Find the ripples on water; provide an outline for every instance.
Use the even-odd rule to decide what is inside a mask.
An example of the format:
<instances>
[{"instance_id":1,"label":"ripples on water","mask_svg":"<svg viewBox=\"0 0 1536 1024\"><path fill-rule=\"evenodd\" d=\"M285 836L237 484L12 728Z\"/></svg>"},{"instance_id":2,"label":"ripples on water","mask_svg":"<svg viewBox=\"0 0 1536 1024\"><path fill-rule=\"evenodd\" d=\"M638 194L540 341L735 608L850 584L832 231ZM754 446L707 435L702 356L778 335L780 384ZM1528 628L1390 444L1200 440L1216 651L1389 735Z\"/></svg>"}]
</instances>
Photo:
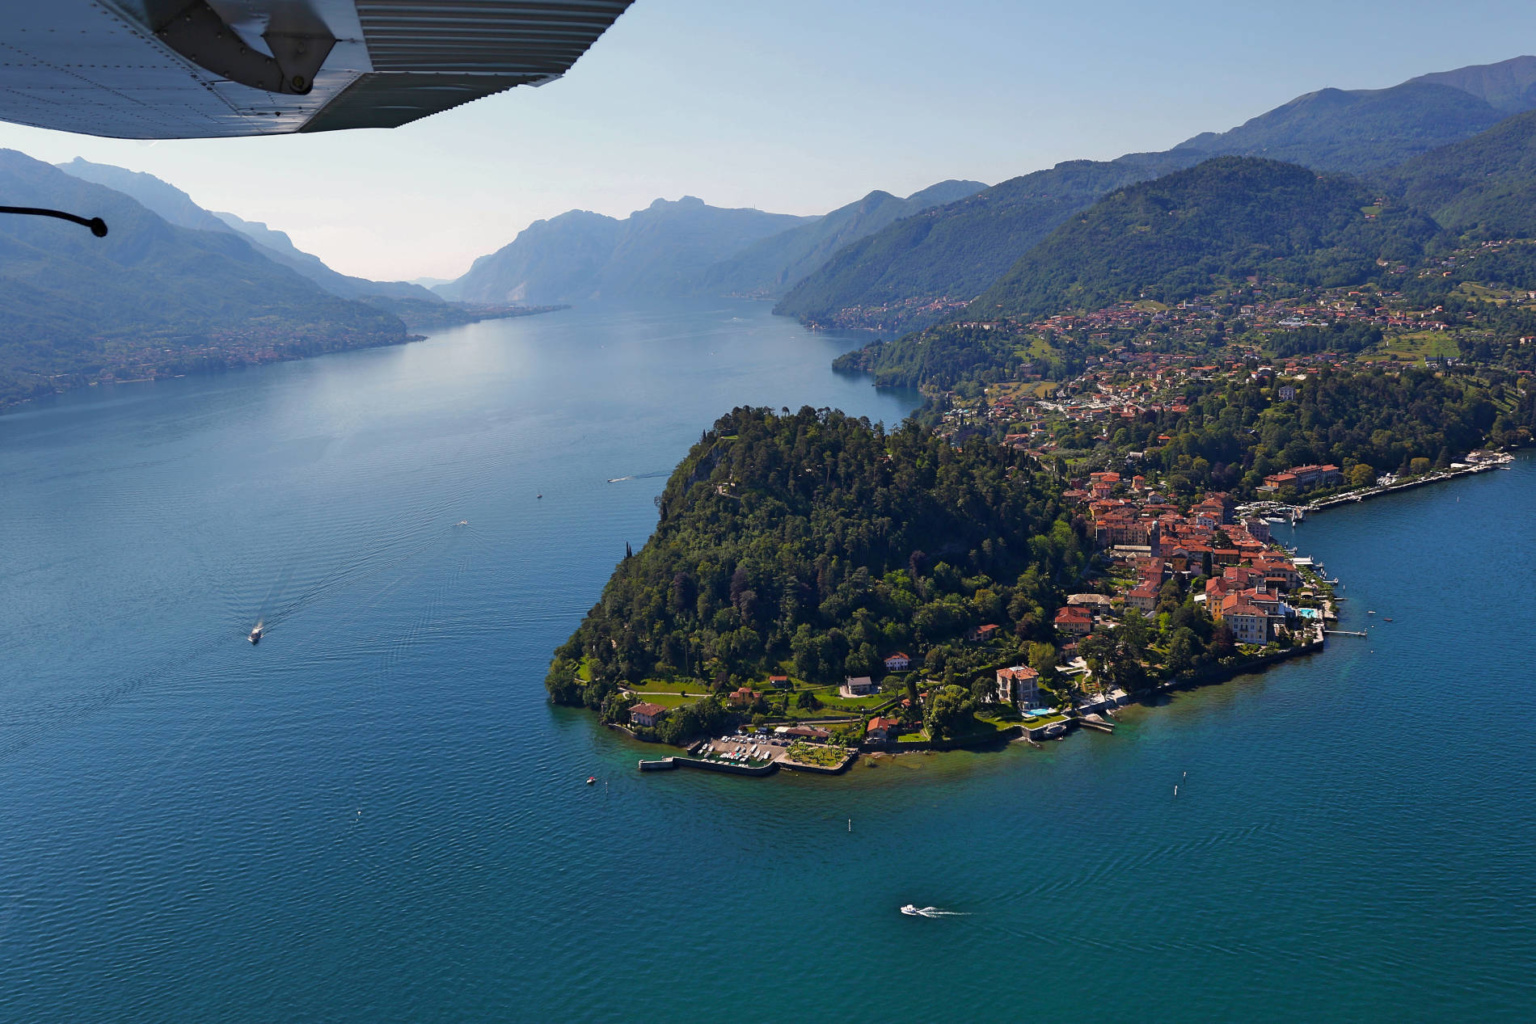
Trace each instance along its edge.
<instances>
[{"instance_id":1,"label":"ripples on water","mask_svg":"<svg viewBox=\"0 0 1536 1024\"><path fill-rule=\"evenodd\" d=\"M640 747L542 699L546 658L595 599L625 544L644 541L664 474L715 416L736 404L834 405L894 422L911 403L826 370L846 341L810 336L752 306L561 315L460 328L418 345L62 400L0 421L0 665L0 1020L654 1020L699 1015L784 1019L1527 1019L1533 1007L1531 674L1534 474L1530 466L1318 516L1296 538L1347 581L1353 627L1377 610L1372 640L1336 640L1327 655L1130 713L1116 736L1080 735L1041 750L883 759L840 779L638 775ZM968 915L926 920L897 912L912 901ZM273 628L258 648L242 638L259 617Z\"/></svg>"}]
</instances>

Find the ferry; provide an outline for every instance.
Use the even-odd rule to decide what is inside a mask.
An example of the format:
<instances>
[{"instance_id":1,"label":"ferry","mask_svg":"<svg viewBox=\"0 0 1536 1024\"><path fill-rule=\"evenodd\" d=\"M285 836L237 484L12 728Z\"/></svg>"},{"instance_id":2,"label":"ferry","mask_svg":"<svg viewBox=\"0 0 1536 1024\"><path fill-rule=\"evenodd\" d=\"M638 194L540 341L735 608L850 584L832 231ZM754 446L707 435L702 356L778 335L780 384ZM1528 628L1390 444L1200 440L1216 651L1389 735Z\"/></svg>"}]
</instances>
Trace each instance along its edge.
<instances>
[{"instance_id":1,"label":"ferry","mask_svg":"<svg viewBox=\"0 0 1536 1024\"><path fill-rule=\"evenodd\" d=\"M264 626L259 622L250 632L248 636L248 641L253 645L257 645L264 635Z\"/></svg>"}]
</instances>

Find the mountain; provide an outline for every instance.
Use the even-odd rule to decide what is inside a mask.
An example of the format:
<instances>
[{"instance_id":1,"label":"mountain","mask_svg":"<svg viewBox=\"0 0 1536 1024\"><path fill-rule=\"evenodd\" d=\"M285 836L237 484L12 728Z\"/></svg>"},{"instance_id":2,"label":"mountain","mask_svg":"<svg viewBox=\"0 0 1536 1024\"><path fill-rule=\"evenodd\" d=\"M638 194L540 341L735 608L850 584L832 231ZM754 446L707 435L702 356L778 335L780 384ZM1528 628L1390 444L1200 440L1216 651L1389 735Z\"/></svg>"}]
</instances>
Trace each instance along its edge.
<instances>
[{"instance_id":1,"label":"mountain","mask_svg":"<svg viewBox=\"0 0 1536 1024\"><path fill-rule=\"evenodd\" d=\"M1164 153L1130 155L1104 164L1076 161L1000 183L976 195L896 223L839 251L786 295L775 311L813 323L900 332L940 321L949 310L968 303L1029 248L1070 217L1110 191L1221 155L1260 155L1284 159L1321 170L1360 172L1389 166L1485 130L1516 109L1536 102L1526 95L1536 58L1520 57L1509 61L1428 76L1384 90L1324 90L1303 96L1227 132L1202 134Z\"/></svg>"},{"instance_id":2,"label":"mountain","mask_svg":"<svg viewBox=\"0 0 1536 1024\"><path fill-rule=\"evenodd\" d=\"M1484 130L1507 116L1481 98L1448 85L1412 81L1389 89L1345 91L1331 88L1304 95L1222 134L1206 133L1178 145L1173 152L1191 151L1205 157L1220 155L1260 156L1301 164L1321 170L1359 172L1395 165L1411 157Z\"/></svg>"},{"instance_id":3,"label":"mountain","mask_svg":"<svg viewBox=\"0 0 1536 1024\"><path fill-rule=\"evenodd\" d=\"M211 212L197 205L187 193L151 174L77 159L57 167L75 177L101 185L128 196L172 225L203 231L240 233L260 246L262 254L298 272L332 294L346 298L368 298L409 299L436 304L443 301L428 289L403 282L377 282L341 274L329 267L317 257L296 248L287 234L269 229L265 224L246 221L232 214Z\"/></svg>"},{"instance_id":4,"label":"mountain","mask_svg":"<svg viewBox=\"0 0 1536 1024\"><path fill-rule=\"evenodd\" d=\"M111 233L101 240L75 225L41 218L0 216L0 302L7 314L0 322L0 404L103 374L143 376L246 361L401 342L407 339L405 324L394 315L328 293L295 272L270 260L242 236L227 230L196 230L174 225L130 197L10 150L0 150L0 190L11 204L62 209L105 218Z\"/></svg>"},{"instance_id":5,"label":"mountain","mask_svg":"<svg viewBox=\"0 0 1536 1024\"><path fill-rule=\"evenodd\" d=\"M712 266L758 241L815 219L750 210L714 208L691 196L674 202L661 199L621 220L586 211L573 211L530 225L505 247L476 261L464 277L435 289L440 296L459 301L487 303L556 303L595 300L638 300L692 294Z\"/></svg>"},{"instance_id":6,"label":"mountain","mask_svg":"<svg viewBox=\"0 0 1536 1024\"><path fill-rule=\"evenodd\" d=\"M56 165L58 169L75 177L101 185L128 196L172 225L197 230L223 232L230 230L218 217L196 204L187 193L151 174L131 171L117 166L94 163L77 157L72 162Z\"/></svg>"},{"instance_id":7,"label":"mountain","mask_svg":"<svg viewBox=\"0 0 1536 1024\"><path fill-rule=\"evenodd\" d=\"M437 304L443 303L442 298L425 287L407 282L380 282L339 273L328 266L318 257L297 248L287 233L269 228L265 223L248 221L231 213L216 212L212 215L228 228L240 233L261 247L265 255L305 276L326 290L341 297L369 300L378 298L411 300Z\"/></svg>"},{"instance_id":8,"label":"mountain","mask_svg":"<svg viewBox=\"0 0 1536 1024\"><path fill-rule=\"evenodd\" d=\"M1250 275L1331 287L1361 281L1377 271L1377 259L1400 260L1418 253L1440 230L1427 216L1397 206L1377 207L1374 191L1361 180L1343 175L1323 175L1296 165L1249 157L1219 157L1189 169L1115 191L1053 232L970 305L968 316L1030 319L1074 308L1099 308L1124 299L1145 298L1173 303Z\"/></svg>"},{"instance_id":9,"label":"mountain","mask_svg":"<svg viewBox=\"0 0 1536 1024\"><path fill-rule=\"evenodd\" d=\"M1458 232L1470 232L1486 237L1536 237L1536 109L1515 116L1478 135L1419 156L1389 173L1384 179L1410 203L1431 213L1443 227Z\"/></svg>"},{"instance_id":10,"label":"mountain","mask_svg":"<svg viewBox=\"0 0 1536 1024\"><path fill-rule=\"evenodd\" d=\"M877 189L859 200L807 223L762 240L710 268L700 287L709 293L758 297L778 296L826 262L836 251L901 219L975 194L988 186L981 182L949 180L929 187L902 199Z\"/></svg>"},{"instance_id":11,"label":"mountain","mask_svg":"<svg viewBox=\"0 0 1536 1024\"><path fill-rule=\"evenodd\" d=\"M1158 155L1138 155L1109 162L1073 161L1004 182L961 200L903 219L837 252L829 261L797 284L774 309L814 325L901 331L941 320L948 309L968 301L1004 272L1016 259L1074 213L1086 207L1107 191L1195 161L1193 157L1169 158Z\"/></svg>"},{"instance_id":12,"label":"mountain","mask_svg":"<svg viewBox=\"0 0 1536 1024\"><path fill-rule=\"evenodd\" d=\"M1446 72L1432 73L1413 79L1410 83L1430 83L1450 86L1479 97L1498 110L1513 114L1536 108L1536 56L1521 56L1495 64L1472 66Z\"/></svg>"}]
</instances>

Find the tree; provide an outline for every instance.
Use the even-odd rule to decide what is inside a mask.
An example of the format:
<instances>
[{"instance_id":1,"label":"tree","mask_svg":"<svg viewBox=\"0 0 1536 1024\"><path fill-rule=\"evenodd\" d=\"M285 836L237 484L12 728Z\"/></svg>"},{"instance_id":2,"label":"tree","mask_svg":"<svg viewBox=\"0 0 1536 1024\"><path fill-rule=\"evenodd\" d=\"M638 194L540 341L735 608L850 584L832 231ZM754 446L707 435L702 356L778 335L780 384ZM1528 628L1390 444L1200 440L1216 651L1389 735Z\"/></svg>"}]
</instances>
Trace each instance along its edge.
<instances>
[{"instance_id":1,"label":"tree","mask_svg":"<svg viewBox=\"0 0 1536 1024\"><path fill-rule=\"evenodd\" d=\"M1118 632L1122 643L1132 654L1139 657L1143 655L1150 641L1153 627L1139 609L1129 608L1124 612Z\"/></svg>"},{"instance_id":2,"label":"tree","mask_svg":"<svg viewBox=\"0 0 1536 1024\"><path fill-rule=\"evenodd\" d=\"M1215 659L1219 660L1229 657L1235 653L1236 649L1235 636L1231 628L1225 621L1220 621L1215 628L1208 649L1210 655Z\"/></svg>"},{"instance_id":3,"label":"tree","mask_svg":"<svg viewBox=\"0 0 1536 1024\"><path fill-rule=\"evenodd\" d=\"M1375 471L1371 465L1364 463L1359 463L1350 469L1348 476L1348 482L1351 487L1360 488L1371 486L1375 480Z\"/></svg>"},{"instance_id":4,"label":"tree","mask_svg":"<svg viewBox=\"0 0 1536 1024\"><path fill-rule=\"evenodd\" d=\"M1051 685L1055 678L1058 653L1054 645L1047 643L1033 642L1029 645L1028 654L1029 666L1035 670L1046 685Z\"/></svg>"},{"instance_id":5,"label":"tree","mask_svg":"<svg viewBox=\"0 0 1536 1024\"><path fill-rule=\"evenodd\" d=\"M936 739L951 738L969 731L974 722L975 703L970 694L962 687L955 685L946 685L931 693L927 710L926 721L930 736Z\"/></svg>"},{"instance_id":6,"label":"tree","mask_svg":"<svg viewBox=\"0 0 1536 1024\"><path fill-rule=\"evenodd\" d=\"M1193 630L1186 626L1175 630L1170 638L1167 649L1166 664L1170 674L1177 676L1192 668L1200 651L1199 640Z\"/></svg>"},{"instance_id":7,"label":"tree","mask_svg":"<svg viewBox=\"0 0 1536 1024\"><path fill-rule=\"evenodd\" d=\"M806 711L816 711L822 707L822 703L811 690L804 690L799 693L796 698L796 706L800 709Z\"/></svg>"}]
</instances>

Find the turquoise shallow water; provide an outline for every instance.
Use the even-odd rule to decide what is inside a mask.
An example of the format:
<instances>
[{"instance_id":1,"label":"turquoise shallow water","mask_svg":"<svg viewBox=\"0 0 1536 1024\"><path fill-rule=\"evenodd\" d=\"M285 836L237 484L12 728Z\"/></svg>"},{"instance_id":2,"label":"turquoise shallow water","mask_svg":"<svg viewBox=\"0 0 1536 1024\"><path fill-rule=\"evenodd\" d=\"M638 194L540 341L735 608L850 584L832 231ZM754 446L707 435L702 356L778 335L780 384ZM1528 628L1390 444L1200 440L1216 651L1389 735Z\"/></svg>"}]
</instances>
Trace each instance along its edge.
<instances>
[{"instance_id":1,"label":"turquoise shallow water","mask_svg":"<svg viewBox=\"0 0 1536 1024\"><path fill-rule=\"evenodd\" d=\"M637 774L642 749L542 699L546 657L594 600L624 545L644 540L665 474L714 416L735 404L831 405L894 422L912 403L826 369L847 341L810 335L752 305L574 313L458 328L417 345L64 398L0 421L0 1019L22 1021L648 1021L700 1016L772 1020L1194 1020L1529 1019L1536 1010L1536 798L1532 798L1536 465L1333 511L1299 527L1295 540L1347 581L1349 627L1372 626L1370 640L1338 639L1325 655L1132 712L1116 736L1080 735L1043 749L896 759L840 779ZM901 916L908 901L965 913L935 921ZM259 615L273 628L258 649L241 639Z\"/></svg>"}]
</instances>

